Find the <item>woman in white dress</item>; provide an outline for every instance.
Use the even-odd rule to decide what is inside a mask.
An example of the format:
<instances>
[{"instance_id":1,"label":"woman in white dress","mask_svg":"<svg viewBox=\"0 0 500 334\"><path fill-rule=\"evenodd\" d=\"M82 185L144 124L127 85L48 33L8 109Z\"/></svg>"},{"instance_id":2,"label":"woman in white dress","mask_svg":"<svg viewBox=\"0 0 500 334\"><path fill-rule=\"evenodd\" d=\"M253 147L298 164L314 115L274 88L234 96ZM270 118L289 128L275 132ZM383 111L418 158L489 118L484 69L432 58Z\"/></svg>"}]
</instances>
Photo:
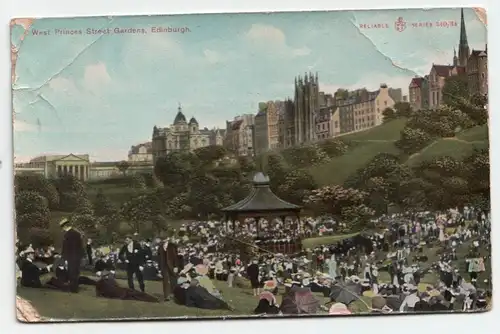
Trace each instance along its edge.
<instances>
[{"instance_id":1,"label":"woman in white dress","mask_svg":"<svg viewBox=\"0 0 500 334\"><path fill-rule=\"evenodd\" d=\"M445 234L444 231L444 227L445 226L441 225L439 227L439 241L441 242L445 242L446 240Z\"/></svg>"},{"instance_id":2,"label":"woman in white dress","mask_svg":"<svg viewBox=\"0 0 500 334\"><path fill-rule=\"evenodd\" d=\"M337 273L337 263L335 258L335 254L332 254L332 255L328 263L329 271L328 273L331 278L335 278L338 276Z\"/></svg>"}]
</instances>

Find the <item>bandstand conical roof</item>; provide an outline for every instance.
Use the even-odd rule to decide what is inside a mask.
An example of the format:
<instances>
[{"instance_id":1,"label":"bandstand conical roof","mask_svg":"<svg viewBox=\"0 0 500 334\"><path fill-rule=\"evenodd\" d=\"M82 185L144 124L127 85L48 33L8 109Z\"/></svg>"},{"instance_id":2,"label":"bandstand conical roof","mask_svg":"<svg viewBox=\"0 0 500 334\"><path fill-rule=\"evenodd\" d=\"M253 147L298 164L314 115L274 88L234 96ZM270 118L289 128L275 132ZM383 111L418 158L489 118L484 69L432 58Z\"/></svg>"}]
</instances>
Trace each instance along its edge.
<instances>
[{"instance_id":1,"label":"bandstand conical roof","mask_svg":"<svg viewBox=\"0 0 500 334\"><path fill-rule=\"evenodd\" d=\"M262 173L257 173L253 179L253 187L249 195L244 199L221 210L227 214L239 214L262 213L296 213L301 210L301 206L290 203L283 200L273 193L269 184L269 178Z\"/></svg>"}]
</instances>

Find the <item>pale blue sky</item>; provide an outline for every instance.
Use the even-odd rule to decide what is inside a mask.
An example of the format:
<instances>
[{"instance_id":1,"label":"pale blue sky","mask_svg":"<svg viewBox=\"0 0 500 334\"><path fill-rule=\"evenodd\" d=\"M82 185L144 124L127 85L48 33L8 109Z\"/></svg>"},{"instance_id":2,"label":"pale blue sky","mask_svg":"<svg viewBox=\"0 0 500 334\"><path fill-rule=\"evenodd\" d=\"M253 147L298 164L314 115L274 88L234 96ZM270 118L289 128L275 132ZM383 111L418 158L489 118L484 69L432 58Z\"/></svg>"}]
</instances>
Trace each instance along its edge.
<instances>
[{"instance_id":1,"label":"pale blue sky","mask_svg":"<svg viewBox=\"0 0 500 334\"><path fill-rule=\"evenodd\" d=\"M12 30L12 41L20 48L16 71L17 77L14 89L14 107L17 113L14 135L14 150L17 162L47 153L87 153L99 161L125 159L130 146L150 139L153 125L167 126L173 121L179 101L187 117L195 116L202 127L225 127L225 120L240 114L256 112L259 101L282 99L293 95L294 77L307 71L319 72L320 89L332 93L339 87L375 89L383 82L406 93L411 76L427 74L432 63L452 63L453 49L458 43L460 27L411 28L411 22L460 21L460 9L439 9L435 10L411 10L254 14L195 15L60 19L38 19L30 29L52 30L52 36L34 36L30 33L19 46L20 26ZM471 10L464 10L470 48L483 48L486 42L486 29ZM115 34L99 36L84 34L87 28L146 28L148 34ZM189 27L190 33L150 33L151 26ZM84 30L82 35L54 36L55 28ZM360 23L381 23L389 25L387 29L358 29ZM396 32L394 22L401 16L408 24L404 32Z\"/></svg>"}]
</instances>

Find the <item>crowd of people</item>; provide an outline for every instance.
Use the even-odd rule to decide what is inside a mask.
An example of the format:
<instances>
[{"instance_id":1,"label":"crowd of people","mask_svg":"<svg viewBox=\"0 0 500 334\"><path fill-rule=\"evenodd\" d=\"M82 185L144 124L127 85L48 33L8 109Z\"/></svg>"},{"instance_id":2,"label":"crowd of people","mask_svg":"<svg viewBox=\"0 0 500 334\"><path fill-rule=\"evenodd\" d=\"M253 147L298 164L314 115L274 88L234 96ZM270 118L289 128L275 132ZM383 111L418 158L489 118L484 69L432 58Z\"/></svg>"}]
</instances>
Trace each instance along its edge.
<instances>
[{"instance_id":1,"label":"crowd of people","mask_svg":"<svg viewBox=\"0 0 500 334\"><path fill-rule=\"evenodd\" d=\"M426 212L385 215L372 222L377 228L331 244L319 245L311 249L297 249L280 245L296 244L296 238L321 234L334 234L340 224L331 219L323 220L308 218L290 225L279 219L260 222L259 230L255 221L250 220L233 225L214 221L189 223L182 226L169 237L141 240L138 234L126 238L120 247L96 245L89 239L84 243L82 234L71 226L71 221L64 219L60 224L65 233L61 253L56 252L54 247L35 249L19 245L17 264L21 285L28 288L49 288L78 293L80 285L93 285L98 297L140 300L147 302L172 302L193 307L232 310L231 306L213 281L225 282L229 288L239 287L251 290L256 299L256 308L247 313L264 314L351 314L351 304L359 301L371 313L461 311L480 310L487 308L491 289L489 277L479 279L490 267L490 214L471 208L440 213ZM246 240L255 239L252 256L241 254L238 250L225 247L227 240ZM163 288L162 299L148 293L148 281L161 281ZM122 287L116 279L117 271L126 274L128 287ZM55 274L43 285L40 276L50 272ZM269 251L269 242L284 252ZM79 275L82 268L92 272L88 277ZM330 298L330 303L320 303L323 297ZM282 293L280 304L275 297ZM136 279L140 290L134 288Z\"/></svg>"}]
</instances>

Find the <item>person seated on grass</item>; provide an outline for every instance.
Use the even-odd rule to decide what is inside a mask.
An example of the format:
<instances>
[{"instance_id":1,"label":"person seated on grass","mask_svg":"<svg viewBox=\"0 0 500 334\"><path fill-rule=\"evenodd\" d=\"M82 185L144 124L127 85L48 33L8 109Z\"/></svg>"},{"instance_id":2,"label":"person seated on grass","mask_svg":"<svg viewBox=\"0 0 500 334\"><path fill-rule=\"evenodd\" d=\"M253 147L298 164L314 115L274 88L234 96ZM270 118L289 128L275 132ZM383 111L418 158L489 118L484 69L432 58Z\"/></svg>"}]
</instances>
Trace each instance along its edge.
<instances>
[{"instance_id":1,"label":"person seated on grass","mask_svg":"<svg viewBox=\"0 0 500 334\"><path fill-rule=\"evenodd\" d=\"M29 288L42 288L43 285L39 277L44 274L49 273L52 267L50 264L43 268L38 267L37 265L33 263L35 259L35 251L30 245L23 253L25 258L21 265L21 286Z\"/></svg>"},{"instance_id":2,"label":"person seated on grass","mask_svg":"<svg viewBox=\"0 0 500 334\"><path fill-rule=\"evenodd\" d=\"M102 272L106 270L109 271L115 271L116 269L114 264L112 260L107 255L101 254L97 260L95 261L94 270L95 273L100 272Z\"/></svg>"},{"instance_id":3,"label":"person seated on grass","mask_svg":"<svg viewBox=\"0 0 500 334\"><path fill-rule=\"evenodd\" d=\"M156 266L155 265L152 260L147 260L145 265L144 267L143 274L144 280L152 281L156 281L161 280L160 273Z\"/></svg>"},{"instance_id":4,"label":"person seated on grass","mask_svg":"<svg viewBox=\"0 0 500 334\"><path fill-rule=\"evenodd\" d=\"M155 303L159 303L159 299L144 292L137 291L129 288L121 287L118 283L112 276L111 272L103 271L99 280L95 283L96 297L102 297L112 299L131 300L149 302Z\"/></svg>"},{"instance_id":5,"label":"person seated on grass","mask_svg":"<svg viewBox=\"0 0 500 334\"><path fill-rule=\"evenodd\" d=\"M273 314L275 315L280 313L279 307L277 305L276 299L273 294L268 291L263 291L259 296L259 302L257 306L254 310L254 314L258 315L262 315Z\"/></svg>"}]
</instances>

